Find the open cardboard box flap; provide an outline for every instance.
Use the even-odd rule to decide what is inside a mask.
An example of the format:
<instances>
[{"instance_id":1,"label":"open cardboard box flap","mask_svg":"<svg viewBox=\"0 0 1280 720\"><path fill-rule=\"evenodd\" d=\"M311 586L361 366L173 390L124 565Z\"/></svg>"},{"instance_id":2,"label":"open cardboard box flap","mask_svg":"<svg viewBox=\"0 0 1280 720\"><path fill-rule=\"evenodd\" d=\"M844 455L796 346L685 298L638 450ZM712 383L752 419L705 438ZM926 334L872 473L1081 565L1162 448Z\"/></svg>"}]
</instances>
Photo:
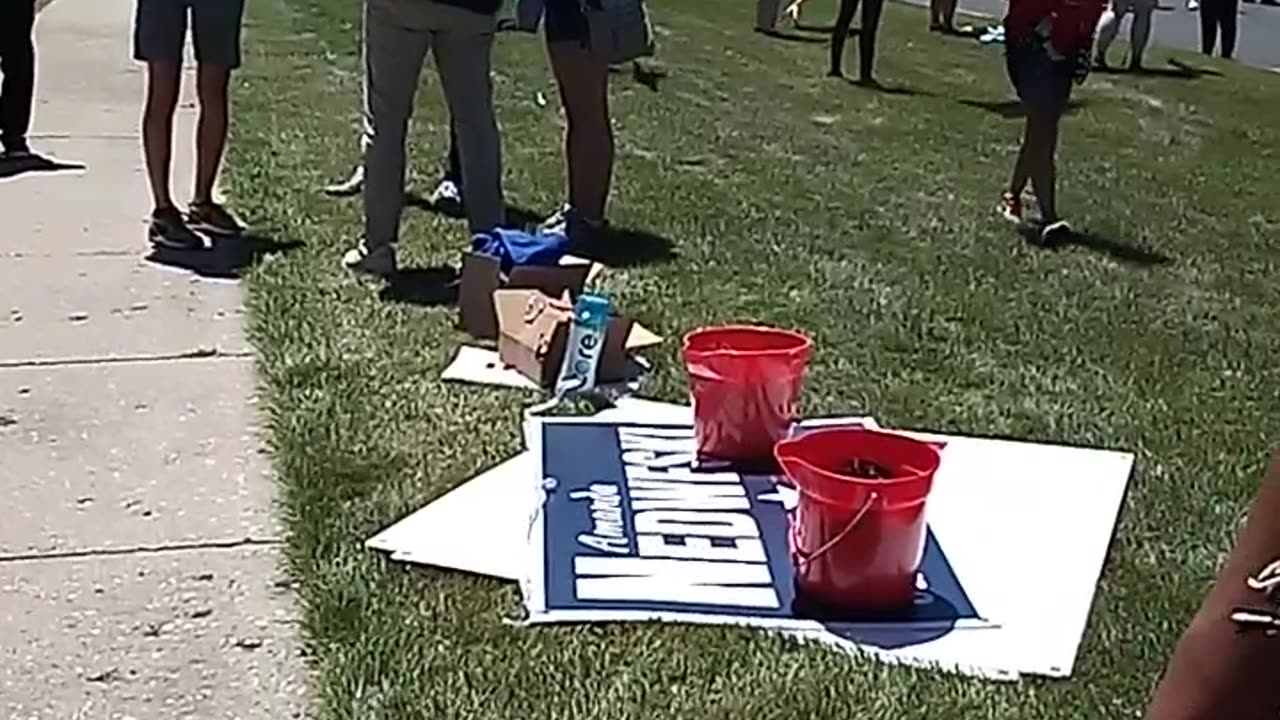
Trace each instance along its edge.
<instances>
[{"instance_id":1,"label":"open cardboard box flap","mask_svg":"<svg viewBox=\"0 0 1280 720\"><path fill-rule=\"evenodd\" d=\"M476 339L490 340L498 337L498 325L494 300L494 292L501 289L536 289L551 297L559 297L567 291L571 298L580 294L588 281L598 276L603 270L603 266L574 256L565 256L557 266L520 266L513 268L509 275L503 276L498 258L481 253L469 252L464 254L460 273L459 304L462 328Z\"/></svg>"},{"instance_id":2,"label":"open cardboard box flap","mask_svg":"<svg viewBox=\"0 0 1280 720\"><path fill-rule=\"evenodd\" d=\"M561 368L573 315L573 300L567 291L562 291L557 298L536 289L499 289L492 294L498 325L498 351L501 360L544 387L554 386ZM615 314L611 317L597 369L597 383L611 383L626 380L629 368L628 357L630 352L659 343L663 339L628 317Z\"/></svg>"}]
</instances>

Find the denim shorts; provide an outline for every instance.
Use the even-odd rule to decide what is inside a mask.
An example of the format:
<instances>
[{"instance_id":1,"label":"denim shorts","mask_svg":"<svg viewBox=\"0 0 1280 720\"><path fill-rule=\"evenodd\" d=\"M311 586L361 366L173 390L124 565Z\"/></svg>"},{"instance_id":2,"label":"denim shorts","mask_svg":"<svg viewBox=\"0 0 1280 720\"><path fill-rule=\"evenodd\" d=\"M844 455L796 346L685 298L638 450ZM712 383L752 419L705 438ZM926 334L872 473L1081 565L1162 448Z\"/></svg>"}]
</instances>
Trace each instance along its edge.
<instances>
[{"instance_id":1,"label":"denim shorts","mask_svg":"<svg viewBox=\"0 0 1280 720\"><path fill-rule=\"evenodd\" d=\"M545 33L548 43L575 43L585 47L590 39L588 22L578 0L546 0L545 13Z\"/></svg>"},{"instance_id":2,"label":"denim shorts","mask_svg":"<svg viewBox=\"0 0 1280 720\"><path fill-rule=\"evenodd\" d=\"M234 68L241 64L241 29L245 0L137 0L134 34L134 55L137 60L146 62L155 61L181 63L189 21L192 29L197 63Z\"/></svg>"},{"instance_id":3,"label":"denim shorts","mask_svg":"<svg viewBox=\"0 0 1280 720\"><path fill-rule=\"evenodd\" d=\"M1055 60L1050 57L1046 41L1038 37L1026 42L1007 45L1006 60L1008 75L1021 101L1029 112L1060 115L1065 112L1070 99L1074 82L1074 68L1070 60Z\"/></svg>"}]
</instances>

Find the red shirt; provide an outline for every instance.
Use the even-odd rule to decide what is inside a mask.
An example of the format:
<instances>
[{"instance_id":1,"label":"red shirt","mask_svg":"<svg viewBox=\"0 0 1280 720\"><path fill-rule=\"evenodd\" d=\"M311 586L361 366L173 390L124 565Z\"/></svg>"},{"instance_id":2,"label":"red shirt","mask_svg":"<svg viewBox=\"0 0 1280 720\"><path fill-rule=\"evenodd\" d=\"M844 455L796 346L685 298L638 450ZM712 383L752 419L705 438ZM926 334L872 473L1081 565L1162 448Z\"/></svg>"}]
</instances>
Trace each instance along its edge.
<instances>
[{"instance_id":1,"label":"red shirt","mask_svg":"<svg viewBox=\"0 0 1280 720\"><path fill-rule=\"evenodd\" d=\"M1041 22L1047 18L1052 24L1050 40L1054 49L1067 56L1086 49L1090 46L1099 19L1106 6L1107 0L1009 0L1009 8L1005 20L1005 29L1008 40L1018 43L1026 42Z\"/></svg>"}]
</instances>

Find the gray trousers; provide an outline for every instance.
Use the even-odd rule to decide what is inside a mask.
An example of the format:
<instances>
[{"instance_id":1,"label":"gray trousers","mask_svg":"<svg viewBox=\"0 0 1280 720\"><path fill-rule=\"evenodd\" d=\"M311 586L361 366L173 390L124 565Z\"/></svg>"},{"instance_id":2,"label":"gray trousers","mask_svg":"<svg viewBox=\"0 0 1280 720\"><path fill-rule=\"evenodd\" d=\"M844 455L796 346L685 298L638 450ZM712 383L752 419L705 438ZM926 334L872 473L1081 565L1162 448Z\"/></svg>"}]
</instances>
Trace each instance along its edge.
<instances>
[{"instance_id":1,"label":"gray trousers","mask_svg":"<svg viewBox=\"0 0 1280 720\"><path fill-rule=\"evenodd\" d=\"M365 0L364 42L368 145L365 154L365 244L370 249L396 241L404 202L407 131L421 71L427 52L432 51L449 110L457 131L468 218L473 231L486 231L502 224L505 208L501 184L501 142L492 101L491 54L496 28L496 15L483 15L428 0Z\"/></svg>"}]
</instances>

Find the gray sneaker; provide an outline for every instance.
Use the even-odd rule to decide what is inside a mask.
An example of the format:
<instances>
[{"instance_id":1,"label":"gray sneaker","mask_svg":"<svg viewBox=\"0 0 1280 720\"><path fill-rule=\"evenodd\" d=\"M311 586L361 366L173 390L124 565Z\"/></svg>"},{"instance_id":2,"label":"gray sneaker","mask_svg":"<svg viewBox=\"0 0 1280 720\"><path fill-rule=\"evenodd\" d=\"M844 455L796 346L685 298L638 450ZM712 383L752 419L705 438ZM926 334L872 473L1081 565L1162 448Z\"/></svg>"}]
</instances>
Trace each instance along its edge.
<instances>
[{"instance_id":1,"label":"gray sneaker","mask_svg":"<svg viewBox=\"0 0 1280 720\"><path fill-rule=\"evenodd\" d=\"M397 274L398 270L396 258L395 246L391 244L382 245L370 250L363 241L346 253L343 258L343 264L346 269L356 274L376 277L384 279L391 279Z\"/></svg>"}]
</instances>

